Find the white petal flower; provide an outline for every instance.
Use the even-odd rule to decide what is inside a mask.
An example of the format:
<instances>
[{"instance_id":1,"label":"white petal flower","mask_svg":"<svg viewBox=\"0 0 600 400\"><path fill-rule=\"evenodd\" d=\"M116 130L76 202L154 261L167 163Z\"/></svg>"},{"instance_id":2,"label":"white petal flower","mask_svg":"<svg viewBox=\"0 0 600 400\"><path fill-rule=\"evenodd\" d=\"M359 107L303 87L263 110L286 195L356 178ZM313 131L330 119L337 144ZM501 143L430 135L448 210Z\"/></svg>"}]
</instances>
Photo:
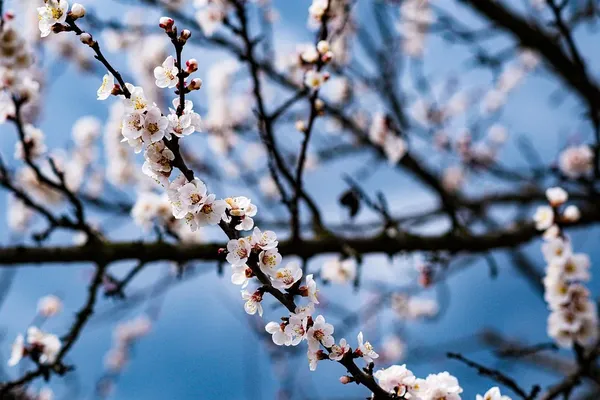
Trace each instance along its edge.
<instances>
[{"instance_id":1,"label":"white petal flower","mask_svg":"<svg viewBox=\"0 0 600 400\"><path fill-rule=\"evenodd\" d=\"M536 211L533 218L536 225L536 229L541 230L545 230L551 227L554 222L554 212L552 208L548 206L539 206Z\"/></svg>"},{"instance_id":2,"label":"white petal flower","mask_svg":"<svg viewBox=\"0 0 600 400\"><path fill-rule=\"evenodd\" d=\"M156 80L156 85L160 88L172 88L176 86L178 82L178 69L175 64L175 60L173 56L168 56L162 64L162 66L159 66L154 69L154 76Z\"/></svg>"},{"instance_id":3,"label":"white petal flower","mask_svg":"<svg viewBox=\"0 0 600 400\"><path fill-rule=\"evenodd\" d=\"M249 282L251 269L246 265L244 264L239 266L232 266L232 273L231 282L236 285L241 285L243 290L247 286Z\"/></svg>"},{"instance_id":4,"label":"white petal flower","mask_svg":"<svg viewBox=\"0 0 600 400\"><path fill-rule=\"evenodd\" d=\"M574 179L586 175L593 169L594 157L593 151L586 145L579 146L574 146L566 149L559 155L559 169L568 177Z\"/></svg>"},{"instance_id":5,"label":"white petal flower","mask_svg":"<svg viewBox=\"0 0 600 400\"><path fill-rule=\"evenodd\" d=\"M196 215L196 219L199 226L214 225L218 224L221 220L224 215L227 205L224 200L216 200L214 194L209 194L206 198L204 203Z\"/></svg>"},{"instance_id":6,"label":"white petal flower","mask_svg":"<svg viewBox=\"0 0 600 400\"><path fill-rule=\"evenodd\" d=\"M493 387L487 391L483 396L479 395L480 394L476 395L476 400L511 400L510 396L505 396L501 395L500 389L497 387Z\"/></svg>"},{"instance_id":7,"label":"white petal flower","mask_svg":"<svg viewBox=\"0 0 600 400\"><path fill-rule=\"evenodd\" d=\"M322 345L329 348L335 344L335 340L332 335L334 331L333 325L326 323L325 318L320 314L314 321L313 325L309 329L307 333L308 344L310 349L313 351L317 351L320 347Z\"/></svg>"},{"instance_id":8,"label":"white petal flower","mask_svg":"<svg viewBox=\"0 0 600 400\"><path fill-rule=\"evenodd\" d=\"M326 79L325 80L324 74L315 70L310 70L305 73L304 84L309 88L315 90L320 89Z\"/></svg>"},{"instance_id":9,"label":"white petal flower","mask_svg":"<svg viewBox=\"0 0 600 400\"><path fill-rule=\"evenodd\" d=\"M553 187L547 189L545 193L548 200L552 206L556 207L561 205L565 203L568 199L568 193L563 189L559 187Z\"/></svg>"},{"instance_id":10,"label":"white petal flower","mask_svg":"<svg viewBox=\"0 0 600 400\"><path fill-rule=\"evenodd\" d=\"M135 112L142 113L147 110L149 103L144 94L143 88L134 86L132 84L126 83L126 87L129 91L131 95L130 99L124 99L125 111L129 113Z\"/></svg>"},{"instance_id":11,"label":"white petal flower","mask_svg":"<svg viewBox=\"0 0 600 400\"><path fill-rule=\"evenodd\" d=\"M23 357L25 349L24 346L24 339L23 335L19 334L16 338L12 345L11 352L11 356L8 362L8 366L11 367L17 365Z\"/></svg>"},{"instance_id":12,"label":"white petal flower","mask_svg":"<svg viewBox=\"0 0 600 400\"><path fill-rule=\"evenodd\" d=\"M166 117L162 116L160 109L157 107L151 107L147 112L144 118L144 124L142 132L142 139L147 143L155 143L163 139L166 135L166 131L169 125L169 121ZM168 135L167 139L171 137Z\"/></svg>"},{"instance_id":13,"label":"white petal flower","mask_svg":"<svg viewBox=\"0 0 600 400\"><path fill-rule=\"evenodd\" d=\"M195 214L198 213L205 203L207 199L207 189L205 184L198 178L193 178L195 179L187 183L179 189L179 199L181 202L184 209L189 213Z\"/></svg>"},{"instance_id":14,"label":"white petal flower","mask_svg":"<svg viewBox=\"0 0 600 400\"><path fill-rule=\"evenodd\" d=\"M291 335L287 334L286 331L287 325L274 322L270 322L265 326L265 330L272 335L272 339L275 344L280 346L284 345L287 346L291 345L292 341Z\"/></svg>"},{"instance_id":15,"label":"white petal flower","mask_svg":"<svg viewBox=\"0 0 600 400\"><path fill-rule=\"evenodd\" d=\"M564 219L569 222L577 222L581 217L581 213L578 207L574 205L570 205L565 208L563 215Z\"/></svg>"},{"instance_id":16,"label":"white petal flower","mask_svg":"<svg viewBox=\"0 0 600 400\"><path fill-rule=\"evenodd\" d=\"M347 342L345 338L342 338L339 343L339 345L333 344L335 345L331 346L331 350L329 356L330 360L340 361L344 356L344 355L350 351L350 347Z\"/></svg>"},{"instance_id":17,"label":"white petal flower","mask_svg":"<svg viewBox=\"0 0 600 400\"><path fill-rule=\"evenodd\" d=\"M244 238L238 239L233 239L228 242L227 247L228 253L226 258L228 262L234 266L238 266L246 264L251 252L251 247L248 239Z\"/></svg>"},{"instance_id":18,"label":"white petal flower","mask_svg":"<svg viewBox=\"0 0 600 400\"><path fill-rule=\"evenodd\" d=\"M141 139L144 129L145 120L145 116L141 113L133 112L125 115L122 126L121 131L124 138L131 140Z\"/></svg>"},{"instance_id":19,"label":"white petal flower","mask_svg":"<svg viewBox=\"0 0 600 400\"><path fill-rule=\"evenodd\" d=\"M400 397L405 397L408 393L411 397L416 396L416 391L414 387L417 381L416 378L412 372L406 368L406 365L394 365L388 368L376 371L374 375L382 389L389 393L392 393Z\"/></svg>"},{"instance_id":20,"label":"white petal flower","mask_svg":"<svg viewBox=\"0 0 600 400\"><path fill-rule=\"evenodd\" d=\"M460 394L463 390L459 385L458 380L447 372L443 372L438 374L431 374L426 378L425 383L426 390L424 398L434 400L461 400Z\"/></svg>"},{"instance_id":21,"label":"white petal flower","mask_svg":"<svg viewBox=\"0 0 600 400\"><path fill-rule=\"evenodd\" d=\"M272 277L274 287L281 290L288 289L295 283L301 279L302 275L302 269L298 264L294 262L290 262L286 267L278 269Z\"/></svg>"},{"instance_id":22,"label":"white petal flower","mask_svg":"<svg viewBox=\"0 0 600 400\"><path fill-rule=\"evenodd\" d=\"M256 291L252 294L246 290L241 291L242 298L247 301L244 306L245 311L252 316L258 312L259 316L263 316L263 309L261 304L262 298L262 294L260 291Z\"/></svg>"},{"instance_id":23,"label":"white petal flower","mask_svg":"<svg viewBox=\"0 0 600 400\"><path fill-rule=\"evenodd\" d=\"M97 99L100 100L106 100L112 93L113 87L114 89L115 81L114 76L111 74L105 74L103 78L102 83L98 90L97 91Z\"/></svg>"},{"instance_id":24,"label":"white petal flower","mask_svg":"<svg viewBox=\"0 0 600 400\"><path fill-rule=\"evenodd\" d=\"M225 200L228 206L229 214L234 217L238 217L240 221L235 228L237 230L248 230L252 229L254 225L254 221L251 217L255 216L257 212L257 207L253 204L249 198L243 196L239 196L234 198L226 198ZM232 220L228 217L225 222L229 222Z\"/></svg>"},{"instance_id":25,"label":"white petal flower","mask_svg":"<svg viewBox=\"0 0 600 400\"><path fill-rule=\"evenodd\" d=\"M55 335L43 332L35 327L30 327L27 332L27 342L31 345L33 345L41 349L41 353L38 361L42 364L51 364L55 362L59 352L61 351L62 344L59 338Z\"/></svg>"},{"instance_id":26,"label":"white petal flower","mask_svg":"<svg viewBox=\"0 0 600 400\"><path fill-rule=\"evenodd\" d=\"M295 346L305 339L307 335L308 329L307 331L308 316L301 313L294 313L290 315L288 323L285 327L285 334L290 337L290 341L289 345Z\"/></svg>"},{"instance_id":27,"label":"white petal flower","mask_svg":"<svg viewBox=\"0 0 600 400\"><path fill-rule=\"evenodd\" d=\"M363 342L363 334L361 330L357 337L358 343L358 347L356 351L358 355L364 359L367 363L371 363L375 359L379 357L379 356L374 350L370 342Z\"/></svg>"},{"instance_id":28,"label":"white petal flower","mask_svg":"<svg viewBox=\"0 0 600 400\"><path fill-rule=\"evenodd\" d=\"M542 252L547 263L555 262L564 264L569 257L572 253L572 250L570 242L561 238L558 238L548 241L542 245Z\"/></svg>"},{"instance_id":29,"label":"white petal flower","mask_svg":"<svg viewBox=\"0 0 600 400\"><path fill-rule=\"evenodd\" d=\"M252 233L251 240L252 246L258 248L262 250L269 250L277 247L278 243L276 234L272 231L267 231L263 232L257 227L255 227Z\"/></svg>"},{"instance_id":30,"label":"white petal flower","mask_svg":"<svg viewBox=\"0 0 600 400\"><path fill-rule=\"evenodd\" d=\"M51 317L59 313L62 309L62 301L57 296L53 295L49 295L41 298L38 302L37 309L39 314L44 317Z\"/></svg>"},{"instance_id":31,"label":"white petal flower","mask_svg":"<svg viewBox=\"0 0 600 400\"><path fill-rule=\"evenodd\" d=\"M319 304L318 297L317 295L318 291L317 284L313 277L313 274L310 274L306 276L306 294L308 298L311 302L315 304Z\"/></svg>"},{"instance_id":32,"label":"white petal flower","mask_svg":"<svg viewBox=\"0 0 600 400\"><path fill-rule=\"evenodd\" d=\"M46 37L51 33L53 25L57 23L64 23L66 20L69 4L67 0L45 0L45 6L37 8L39 21L38 25L41 33L41 37Z\"/></svg>"},{"instance_id":33,"label":"white petal flower","mask_svg":"<svg viewBox=\"0 0 600 400\"><path fill-rule=\"evenodd\" d=\"M259 266L262 272L269 276L274 277L277 271L276 267L281 263L282 257L279 253L277 248L267 250L259 252Z\"/></svg>"}]
</instances>

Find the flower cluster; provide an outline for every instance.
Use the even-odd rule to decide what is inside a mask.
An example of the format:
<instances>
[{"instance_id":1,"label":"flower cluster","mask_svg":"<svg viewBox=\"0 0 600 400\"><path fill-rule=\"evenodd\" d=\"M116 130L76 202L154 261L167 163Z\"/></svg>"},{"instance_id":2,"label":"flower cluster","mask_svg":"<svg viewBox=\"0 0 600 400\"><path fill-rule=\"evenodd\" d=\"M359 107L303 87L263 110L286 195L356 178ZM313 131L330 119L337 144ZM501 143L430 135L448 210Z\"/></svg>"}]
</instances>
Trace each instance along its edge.
<instances>
[{"instance_id":1,"label":"flower cluster","mask_svg":"<svg viewBox=\"0 0 600 400\"><path fill-rule=\"evenodd\" d=\"M242 286L242 298L246 301L244 307L247 313L252 315L257 313L262 316L263 310L261 304L265 290L264 286L251 293L246 288L253 277L257 277L261 283L282 291L286 291L308 298L309 304L297 308L289 316L282 318L282 322L269 322L264 329L272 335L273 342L278 345L295 346L305 340L308 344L308 357L310 369L315 371L318 360L329 359L339 361L351 350L344 338L337 345L333 336L334 327L321 315L314 317L315 305L319 304L317 284L312 274L306 275L305 284L300 286L303 273L299 265L292 262L283 267L279 266L282 260L277 248L278 243L276 234L271 231L262 232L259 228L254 228L252 235L228 241L226 261L232 266L232 282ZM362 332L358 336L358 347L355 353L356 357L362 357L369 363L378 356L369 342L364 342Z\"/></svg>"},{"instance_id":2,"label":"flower cluster","mask_svg":"<svg viewBox=\"0 0 600 400\"><path fill-rule=\"evenodd\" d=\"M21 115L24 121L32 121L37 116L40 106L39 97L40 87L40 74L34 67L34 57L30 46L25 40L20 30L16 29L12 20L4 15L3 27L0 31L0 123L4 123L9 117L14 117L15 109L12 97L16 97L22 102Z\"/></svg>"},{"instance_id":3,"label":"flower cluster","mask_svg":"<svg viewBox=\"0 0 600 400\"><path fill-rule=\"evenodd\" d=\"M574 253L569 239L560 228L563 223L576 221L579 217L579 211L576 206L570 205L561 212L561 207L568 201L568 193L561 188L549 188L546 193L550 206L539 206L534 217L537 229L545 230L544 237L546 241L542 246L542 251L547 265L544 279L545 299L551 312L548 318L548 334L560 345L564 347L570 347L575 344L584 346L596 339L598 318L596 306L594 302L590 300L588 289L582 284L590 279L590 260L587 254Z\"/></svg>"},{"instance_id":4,"label":"flower cluster","mask_svg":"<svg viewBox=\"0 0 600 400\"><path fill-rule=\"evenodd\" d=\"M458 380L447 372L429 375L424 379L414 377L413 372L406 368L406 365L394 365L392 366L375 372L374 376L383 390L400 398L408 398L418 400L460 400L460 394L463 390L460 386Z\"/></svg>"},{"instance_id":5,"label":"flower cluster","mask_svg":"<svg viewBox=\"0 0 600 400\"><path fill-rule=\"evenodd\" d=\"M19 334L12 345L11 356L8 362L8 366L15 366L25 357L29 357L35 362L41 365L51 365L55 362L62 346L60 339L55 335L48 333L42 331L36 327L33 326L27 329L27 338L26 343L23 335Z\"/></svg>"},{"instance_id":6,"label":"flower cluster","mask_svg":"<svg viewBox=\"0 0 600 400\"><path fill-rule=\"evenodd\" d=\"M305 86L312 90L318 90L329 79L330 75L328 72L321 72L322 67L333 59L333 52L331 51L329 42L322 40L315 46L308 47L300 56L305 70L304 81Z\"/></svg>"}]
</instances>

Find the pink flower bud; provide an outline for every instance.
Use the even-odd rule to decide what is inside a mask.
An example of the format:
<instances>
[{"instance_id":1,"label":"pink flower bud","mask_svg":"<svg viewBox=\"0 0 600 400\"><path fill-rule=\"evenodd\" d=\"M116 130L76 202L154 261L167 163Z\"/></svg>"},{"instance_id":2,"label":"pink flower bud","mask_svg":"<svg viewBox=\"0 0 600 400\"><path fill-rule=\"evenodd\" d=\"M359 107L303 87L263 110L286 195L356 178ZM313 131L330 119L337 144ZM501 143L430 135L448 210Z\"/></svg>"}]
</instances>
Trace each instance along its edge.
<instances>
[{"instance_id":1,"label":"pink flower bud","mask_svg":"<svg viewBox=\"0 0 600 400\"><path fill-rule=\"evenodd\" d=\"M192 91L195 90L199 90L202 86L202 81L200 78L196 78L192 80L188 86L188 90Z\"/></svg>"},{"instance_id":2,"label":"pink flower bud","mask_svg":"<svg viewBox=\"0 0 600 400\"><path fill-rule=\"evenodd\" d=\"M344 384L348 384L352 382L354 380L351 377L347 376L341 376L339 379L340 383Z\"/></svg>"},{"instance_id":3,"label":"pink flower bud","mask_svg":"<svg viewBox=\"0 0 600 400\"><path fill-rule=\"evenodd\" d=\"M191 37L191 31L187 29L183 29L180 36L180 40L184 43Z\"/></svg>"},{"instance_id":4,"label":"pink flower bud","mask_svg":"<svg viewBox=\"0 0 600 400\"><path fill-rule=\"evenodd\" d=\"M83 5L78 3L74 3L71 8L70 14L73 19L76 19L84 17L86 13L86 9Z\"/></svg>"},{"instance_id":5,"label":"pink flower bud","mask_svg":"<svg viewBox=\"0 0 600 400\"><path fill-rule=\"evenodd\" d=\"M172 18L166 17L161 17L159 21L159 26L167 32L172 32L174 24L174 20Z\"/></svg>"},{"instance_id":6,"label":"pink flower bud","mask_svg":"<svg viewBox=\"0 0 600 400\"><path fill-rule=\"evenodd\" d=\"M190 73L190 74L198 70L198 61L195 59L191 59L186 62L186 66L187 68L186 72Z\"/></svg>"},{"instance_id":7,"label":"pink flower bud","mask_svg":"<svg viewBox=\"0 0 600 400\"><path fill-rule=\"evenodd\" d=\"M326 63L330 62L333 58L333 53L330 51L327 52L321 56L321 60L325 63Z\"/></svg>"},{"instance_id":8,"label":"pink flower bud","mask_svg":"<svg viewBox=\"0 0 600 400\"><path fill-rule=\"evenodd\" d=\"M80 36L80 41L85 44L86 44L91 47L92 46L95 44L94 39L93 41L92 35L86 32L83 32Z\"/></svg>"}]
</instances>

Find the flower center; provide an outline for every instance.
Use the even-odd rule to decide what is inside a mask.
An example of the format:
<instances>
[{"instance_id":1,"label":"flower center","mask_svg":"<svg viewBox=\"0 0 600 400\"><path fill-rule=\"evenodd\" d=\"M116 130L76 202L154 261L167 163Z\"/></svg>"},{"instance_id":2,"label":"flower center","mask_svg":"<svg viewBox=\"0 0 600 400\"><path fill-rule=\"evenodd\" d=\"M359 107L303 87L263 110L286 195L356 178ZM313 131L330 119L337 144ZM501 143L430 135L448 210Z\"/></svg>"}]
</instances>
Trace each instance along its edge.
<instances>
[{"instance_id":1,"label":"flower center","mask_svg":"<svg viewBox=\"0 0 600 400\"><path fill-rule=\"evenodd\" d=\"M153 134L157 133L159 131L159 127L157 123L149 123L147 128L150 133Z\"/></svg>"}]
</instances>

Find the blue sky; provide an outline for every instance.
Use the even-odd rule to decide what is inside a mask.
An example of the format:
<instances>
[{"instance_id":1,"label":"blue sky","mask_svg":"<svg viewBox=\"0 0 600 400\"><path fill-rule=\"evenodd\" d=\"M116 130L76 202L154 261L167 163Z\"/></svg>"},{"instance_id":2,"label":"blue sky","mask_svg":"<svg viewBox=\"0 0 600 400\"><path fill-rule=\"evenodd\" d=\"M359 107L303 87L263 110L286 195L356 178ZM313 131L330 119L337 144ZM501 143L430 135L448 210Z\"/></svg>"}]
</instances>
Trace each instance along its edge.
<instances>
[{"instance_id":1,"label":"blue sky","mask_svg":"<svg viewBox=\"0 0 600 400\"><path fill-rule=\"evenodd\" d=\"M195 268L206 272L179 284L158 300L148 301L116 315L123 319L143 313L149 306L160 304L160 313L151 333L136 345L131 362L119 380L113 399L245 399L274 398L281 384L289 384L294 376L298 399L364 397L366 391L353 385L341 386L337 380L344 371L334 363L321 363L316 373L309 372L304 353L278 349L286 363L272 364L269 355L271 348L252 331L257 318L245 315L237 287L230 284L228 276L217 276L215 265L199 263ZM409 346L409 355L404 361L419 377L446 369L459 378L467 399L484 392L492 383L456 362L444 359L444 352L457 350L454 345L443 345L476 333L486 326L528 343L549 342L545 331L546 307L543 301L519 275L504 254L494 254L500 267L498 279L491 280L486 263L478 260L471 267L452 276L441 289L449 292L447 310L438 321L401 324L388 313L363 328L375 345L391 330L400 328ZM54 292L65 299L65 309L62 315L44 325L46 329L60 333L67 329L75 312L84 299L90 265L68 265L19 268L9 297L0 310L0 330L5 334L0 353L6 358L13 337L26 329L33 317L38 297ZM549 163L570 133L587 134L574 101L569 98L558 107L550 107L548 97L557 87L546 72L539 71L519 88L505 109L502 119L512 133L528 135ZM55 79L51 76L46 106L40 124L50 147L61 146L68 142L72 124L82 115L95 115L103 120L107 114L107 105L96 101L95 92L99 84L99 77L81 74L73 66L62 66L66 70ZM101 318L122 303L108 299L100 299L97 314L68 358L78 368L72 378L80 383L77 398L93 398L94 383L102 374L103 357L111 345L112 329L117 321ZM381 168L365 184L366 189L384 187L394 210L415 211L432 200L409 177ZM312 35L305 27L308 0L274 1L282 17L276 25L278 48L293 48L295 42L311 41ZM345 164L335 163L328 170L308 175L306 185L316 196L328 220L336 221L344 218L335 201L345 186L341 178ZM465 65L466 53L459 47L448 46L434 39L424 61L428 77L440 79L450 73L459 74ZM501 363L486 349L466 354L484 364L501 367L526 387L535 383L550 384L559 377L528 368ZM408 271L406 259L397 258L392 265L383 256L368 256L365 262L369 270L378 271L365 278L395 277L401 285ZM347 304L354 310L370 297L365 291L329 286L322 290L323 298ZM598 228L573 233L576 250L590 253L593 263L593 276L599 276L594 239L598 237ZM133 284L133 289L146 287L168 272L169 265L155 264ZM0 150L3 155L11 155L16 134L10 125L0 128ZM474 72L462 84L485 87L490 81L490 73ZM61 398L71 398L69 390L76 386L53 379L50 385ZM502 156L505 163L524 165L514 146L510 143ZM203 51L201 71L206 71L208 63L222 62L223 54ZM525 247L539 268L543 267L538 241ZM139 237L139 229L126 224L115 233L122 238ZM118 15L120 9L104 6L97 0L86 3L107 14ZM436 358L411 356L410 349L433 348ZM264 322L277 319L281 312L267 306ZM0 228L0 243L7 246L12 240L6 230ZM69 235L58 234L51 243L71 243ZM309 269L316 272L325 258L319 257L311 261ZM346 336L352 344L358 331L356 327ZM583 47L591 46L591 38L581 35ZM368 10L361 1L359 11L368 18ZM5 195L0 195L0 209L6 209ZM0 226L6 226L6 216L0 212ZM60 61L51 56L46 61L60 66ZM429 290L424 296L436 296L436 290ZM328 176L327 187L323 186L323 176ZM12 377L16 376L17 370L8 370ZM330 310L324 314L335 320Z\"/></svg>"}]
</instances>

